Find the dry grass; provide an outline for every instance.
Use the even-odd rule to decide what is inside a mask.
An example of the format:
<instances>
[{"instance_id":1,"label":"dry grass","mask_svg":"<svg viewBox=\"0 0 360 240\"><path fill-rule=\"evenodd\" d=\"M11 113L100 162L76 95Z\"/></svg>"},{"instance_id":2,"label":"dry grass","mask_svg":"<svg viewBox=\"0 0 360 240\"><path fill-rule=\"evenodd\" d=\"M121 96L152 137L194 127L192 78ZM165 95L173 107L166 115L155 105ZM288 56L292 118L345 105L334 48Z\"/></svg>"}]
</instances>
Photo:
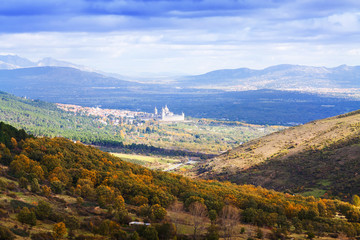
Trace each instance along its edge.
<instances>
[{"instance_id":1,"label":"dry grass","mask_svg":"<svg viewBox=\"0 0 360 240\"><path fill-rule=\"evenodd\" d=\"M353 127L360 122L360 113L351 115L341 118L335 117L311 122L303 125L290 128L269 135L240 146L232 150L228 153L223 154L218 157L209 160L206 164L202 165L205 169L209 171L204 174L204 178L209 172L216 174L223 172L229 173L247 169L254 166L276 157L284 159L290 156L298 154L310 148L322 149L335 141L340 140L359 132L359 128Z\"/></svg>"}]
</instances>

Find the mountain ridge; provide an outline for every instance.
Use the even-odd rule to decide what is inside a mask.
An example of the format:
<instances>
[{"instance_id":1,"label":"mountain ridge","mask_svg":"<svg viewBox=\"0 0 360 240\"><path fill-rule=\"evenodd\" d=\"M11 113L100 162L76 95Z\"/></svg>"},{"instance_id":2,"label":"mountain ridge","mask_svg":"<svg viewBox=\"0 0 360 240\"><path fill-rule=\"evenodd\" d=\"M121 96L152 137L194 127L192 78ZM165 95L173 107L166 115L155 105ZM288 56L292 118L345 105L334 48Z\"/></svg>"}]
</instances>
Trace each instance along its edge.
<instances>
[{"instance_id":1,"label":"mountain ridge","mask_svg":"<svg viewBox=\"0 0 360 240\"><path fill-rule=\"evenodd\" d=\"M321 88L360 88L359 78L360 80L360 66L353 66L341 65L337 67L330 68L298 65L283 64L268 67L263 69L257 70L247 68L225 69L212 71L204 74L184 77L178 79L178 83L182 86L187 86L191 84L195 87L202 88L211 87L221 89L257 89L261 88L278 89L296 89Z\"/></svg>"},{"instance_id":2,"label":"mountain ridge","mask_svg":"<svg viewBox=\"0 0 360 240\"><path fill-rule=\"evenodd\" d=\"M258 139L242 145L216 158L211 159L197 168L197 172L201 178L225 180L241 184L253 184L278 190L303 193L310 192L316 189L321 196L325 194L336 196L346 199L353 194L360 191L360 179L355 172L360 170L358 166L360 147L360 140L359 136L360 128L360 110L350 113L320 120L313 121L303 125L290 128Z\"/></svg>"}]
</instances>

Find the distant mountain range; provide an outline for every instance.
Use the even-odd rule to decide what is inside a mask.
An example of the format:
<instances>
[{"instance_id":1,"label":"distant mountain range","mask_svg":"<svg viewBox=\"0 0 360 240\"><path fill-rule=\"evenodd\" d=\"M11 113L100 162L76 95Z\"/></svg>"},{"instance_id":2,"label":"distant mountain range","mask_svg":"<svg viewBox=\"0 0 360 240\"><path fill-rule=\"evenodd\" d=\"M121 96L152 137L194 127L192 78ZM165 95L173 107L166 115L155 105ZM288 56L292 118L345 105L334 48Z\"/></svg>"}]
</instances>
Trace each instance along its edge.
<instances>
[{"instance_id":1,"label":"distant mountain range","mask_svg":"<svg viewBox=\"0 0 360 240\"><path fill-rule=\"evenodd\" d=\"M260 70L256 70L245 68L218 70L199 75L179 78L177 83L181 86L191 86L199 88L211 88L232 90L267 89L279 89L283 90L287 89L299 89L303 90L310 89L333 88L360 88L360 66L351 66L343 65L333 68L293 65L277 65Z\"/></svg>"},{"instance_id":2,"label":"distant mountain range","mask_svg":"<svg viewBox=\"0 0 360 240\"><path fill-rule=\"evenodd\" d=\"M64 61L57 60L52 58L45 58L36 62L14 55L0 55L0 69L7 70L11 70L23 68L48 67L60 67L73 68L82 71L96 73L110 78L126 80L130 82L147 83L157 83L166 84L170 87L184 88L213 89L232 91L252 90L261 89L294 90L300 90L304 91L308 90L325 89L350 89L348 88L356 89L360 88L360 66L352 66L342 65L334 68L294 65L285 64L273 66L260 70L256 70L247 68L229 69L224 69L213 71L199 75L176 77L135 77L127 76L116 73L107 73L92 69L88 67Z\"/></svg>"},{"instance_id":3,"label":"distant mountain range","mask_svg":"<svg viewBox=\"0 0 360 240\"><path fill-rule=\"evenodd\" d=\"M17 69L21 68L40 67L49 66L56 67L68 67L78 69L84 71L96 72L96 70L83 66L64 61L57 60L50 57L44 58L36 62L34 62L16 55L0 55L0 69L7 70Z\"/></svg>"}]
</instances>

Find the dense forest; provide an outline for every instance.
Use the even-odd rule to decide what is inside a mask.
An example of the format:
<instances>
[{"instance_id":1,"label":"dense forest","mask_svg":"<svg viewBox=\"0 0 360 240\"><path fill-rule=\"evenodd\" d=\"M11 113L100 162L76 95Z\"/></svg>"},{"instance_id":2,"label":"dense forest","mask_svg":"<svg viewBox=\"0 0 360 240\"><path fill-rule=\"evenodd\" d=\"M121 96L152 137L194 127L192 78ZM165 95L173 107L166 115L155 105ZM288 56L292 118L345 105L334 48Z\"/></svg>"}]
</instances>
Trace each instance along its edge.
<instances>
[{"instance_id":1,"label":"dense forest","mask_svg":"<svg viewBox=\"0 0 360 240\"><path fill-rule=\"evenodd\" d=\"M67 235L72 238L81 239L162 239L171 239L177 235L181 239L206 237L208 239L218 239L219 236L227 238L242 233L253 226L257 228L250 236L262 238L264 234L271 239L277 239L293 234L305 234L310 238L316 236L345 236L352 237L360 234L360 210L355 206L341 201L285 194L250 185L237 185L226 182L222 183L216 181L194 180L174 174L150 170L138 165L131 164L95 148L61 138L34 137L1 122L0 127L1 141L0 145L1 177L1 192L4 197L0 201L0 209L2 214L0 234L10 236L29 236L33 239L50 239L43 236L59 238ZM183 214L191 216L190 231L181 234L176 231L181 223L171 213L175 211L175 216ZM149 226L135 227L127 225L132 220L151 222ZM238 233L233 231L238 224L245 224ZM354 196L354 204L359 204L358 196Z\"/></svg>"}]
</instances>

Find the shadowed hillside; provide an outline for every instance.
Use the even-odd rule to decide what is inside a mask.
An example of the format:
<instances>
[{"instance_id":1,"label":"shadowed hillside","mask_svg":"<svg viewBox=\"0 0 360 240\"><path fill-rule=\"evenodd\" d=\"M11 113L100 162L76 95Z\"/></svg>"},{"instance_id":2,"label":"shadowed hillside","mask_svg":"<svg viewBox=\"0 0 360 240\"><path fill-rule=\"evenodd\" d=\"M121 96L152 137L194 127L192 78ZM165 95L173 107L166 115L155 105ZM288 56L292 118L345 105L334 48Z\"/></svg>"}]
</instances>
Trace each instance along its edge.
<instances>
[{"instance_id":1,"label":"shadowed hillside","mask_svg":"<svg viewBox=\"0 0 360 240\"><path fill-rule=\"evenodd\" d=\"M227 180L238 183L249 183L279 190L287 190L293 192L301 192L314 195L335 195L345 199L360 191L360 179L358 175L360 168L359 164L360 158L360 140L359 136L360 126L360 110L347 114L322 120L314 121L304 125L290 128L250 142L208 161L197 169L200 176L204 178L213 178L221 180Z\"/></svg>"}]
</instances>

